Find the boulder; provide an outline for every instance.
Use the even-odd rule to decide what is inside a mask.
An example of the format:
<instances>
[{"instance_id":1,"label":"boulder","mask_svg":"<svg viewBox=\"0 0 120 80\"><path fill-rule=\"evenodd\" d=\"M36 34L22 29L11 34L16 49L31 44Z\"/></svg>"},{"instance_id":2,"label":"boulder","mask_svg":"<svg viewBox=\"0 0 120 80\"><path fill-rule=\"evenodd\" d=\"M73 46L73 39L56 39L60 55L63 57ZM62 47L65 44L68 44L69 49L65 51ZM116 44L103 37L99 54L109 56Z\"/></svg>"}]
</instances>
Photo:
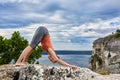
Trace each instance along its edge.
<instances>
[{"instance_id":1,"label":"boulder","mask_svg":"<svg viewBox=\"0 0 120 80\"><path fill-rule=\"evenodd\" d=\"M12 64L8 64L6 65L1 65L0 68L0 80L120 80L120 76L119 74L101 75L90 70L91 69L86 68L82 68L80 67L76 70L74 70L68 67L58 66L51 66L39 64L31 64L24 66L16 66Z\"/></svg>"}]
</instances>

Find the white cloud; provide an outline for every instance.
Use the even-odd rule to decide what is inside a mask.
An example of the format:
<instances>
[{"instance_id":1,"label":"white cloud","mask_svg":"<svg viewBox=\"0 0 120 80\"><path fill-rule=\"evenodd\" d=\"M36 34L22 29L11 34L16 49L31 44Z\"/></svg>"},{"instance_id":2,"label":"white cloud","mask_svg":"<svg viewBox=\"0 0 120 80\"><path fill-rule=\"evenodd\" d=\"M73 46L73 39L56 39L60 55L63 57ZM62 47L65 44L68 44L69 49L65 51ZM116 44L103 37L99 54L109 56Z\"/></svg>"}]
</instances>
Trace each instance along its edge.
<instances>
[{"instance_id":1,"label":"white cloud","mask_svg":"<svg viewBox=\"0 0 120 80\"><path fill-rule=\"evenodd\" d=\"M92 36L94 37L95 36L101 37L105 35L106 34L111 33L111 32L112 31L118 29L119 27L120 29L120 25L112 26L109 24L112 22L120 22L120 17L116 17L118 18L114 18L109 20L100 20L99 22L93 23L89 23L83 24L79 26L72 27L70 30L73 30L74 32L70 34L75 35L77 35L86 37L89 36L87 37ZM109 28L110 30L112 30L110 31L109 32ZM106 32L107 29L108 31ZM102 32L99 32L100 31Z\"/></svg>"},{"instance_id":2,"label":"white cloud","mask_svg":"<svg viewBox=\"0 0 120 80\"><path fill-rule=\"evenodd\" d=\"M0 0L0 4L3 3L2 5L3 9L1 7L0 19L0 28L0 35L10 38L10 36L13 32L14 31L20 31L21 35L28 39L30 42L31 40L35 30L39 25L43 25L47 27L49 29L51 36L52 42L53 42L56 49L72 49L70 50L79 49L86 49L86 48L86 44L89 47L92 45L93 40L94 40L100 37L104 37L104 36L109 34L119 28L120 26L119 24L114 25L110 25L111 21L113 23L119 22L117 23L120 23L119 10L120 10L118 6L119 6L119 0L104 0L104 2L103 4L103 0L98 0L94 1L88 0L75 0L77 1L72 0L68 1L69 0ZM74 37L79 37L80 41L81 39L81 38L86 40L89 42L87 43L81 43L73 44L71 38ZM6 28L9 27L14 26L14 27L18 26L17 27L20 25L23 25L18 28ZM16 5L10 4L8 3L16 3L14 4ZM7 3L8 8L7 8L5 3ZM4 29L4 27L5 25L6 29ZM91 48L87 48L88 49L90 49Z\"/></svg>"},{"instance_id":3,"label":"white cloud","mask_svg":"<svg viewBox=\"0 0 120 80\"><path fill-rule=\"evenodd\" d=\"M43 0L0 0L0 3L38 3L39 2Z\"/></svg>"},{"instance_id":4,"label":"white cloud","mask_svg":"<svg viewBox=\"0 0 120 80\"><path fill-rule=\"evenodd\" d=\"M54 23L54 22L57 23L64 23L68 21L66 20L63 18L62 18L61 14L57 13L55 13L55 14L47 18Z\"/></svg>"},{"instance_id":5,"label":"white cloud","mask_svg":"<svg viewBox=\"0 0 120 80\"><path fill-rule=\"evenodd\" d=\"M108 20L103 20L105 21L100 20L99 22L95 23L90 23L77 26L68 27L72 25L73 24L61 24L63 25L57 24L40 24L42 23L37 24L33 24L26 26L25 26L21 28L16 28L0 29L0 34L5 37L10 38L10 37L14 30L15 31L20 31L21 35L28 39L30 42L32 38L32 37L34 33L34 32L38 26L42 26L42 25L47 27L50 32L51 36L51 39L53 44L56 50L57 49L62 49L77 50L77 49L84 50L86 49L86 47L85 45L88 45L88 48L87 49L91 49L91 47L93 40L94 40L100 37L104 37L106 35L111 34L111 32L116 30L116 29L120 28L120 25L112 26L109 24L112 22L119 22L120 20L120 18L119 17L115 18ZM89 41L89 43L79 43L75 44L71 42L71 38L74 37L82 37L79 39L81 40L81 38L83 39L85 39ZM84 38L84 37L88 37L88 38ZM89 38L90 36L92 38ZM111 30L108 30L109 29Z\"/></svg>"}]
</instances>

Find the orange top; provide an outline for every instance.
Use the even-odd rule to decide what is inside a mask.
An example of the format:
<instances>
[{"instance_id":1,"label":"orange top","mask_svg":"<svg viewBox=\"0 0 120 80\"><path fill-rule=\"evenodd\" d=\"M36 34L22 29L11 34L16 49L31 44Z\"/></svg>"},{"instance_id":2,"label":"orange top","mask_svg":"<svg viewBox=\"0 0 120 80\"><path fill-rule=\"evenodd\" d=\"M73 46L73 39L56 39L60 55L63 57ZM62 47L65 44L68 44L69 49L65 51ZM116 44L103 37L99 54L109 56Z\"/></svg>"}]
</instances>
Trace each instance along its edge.
<instances>
[{"instance_id":1,"label":"orange top","mask_svg":"<svg viewBox=\"0 0 120 80\"><path fill-rule=\"evenodd\" d=\"M50 39L50 35L46 35L46 37L45 35L41 41L41 44L42 48L44 51L48 51L48 47L49 48L53 49Z\"/></svg>"}]
</instances>

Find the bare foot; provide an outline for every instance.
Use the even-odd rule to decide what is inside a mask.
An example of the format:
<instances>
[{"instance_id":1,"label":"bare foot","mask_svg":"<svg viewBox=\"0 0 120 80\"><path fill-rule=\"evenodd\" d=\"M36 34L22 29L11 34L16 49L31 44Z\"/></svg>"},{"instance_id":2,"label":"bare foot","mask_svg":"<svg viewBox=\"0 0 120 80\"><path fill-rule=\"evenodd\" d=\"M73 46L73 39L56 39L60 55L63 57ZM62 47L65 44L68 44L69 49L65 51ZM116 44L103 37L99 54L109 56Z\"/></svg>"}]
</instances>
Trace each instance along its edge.
<instances>
[{"instance_id":1,"label":"bare foot","mask_svg":"<svg viewBox=\"0 0 120 80\"><path fill-rule=\"evenodd\" d=\"M30 63L27 62L21 62L27 65Z\"/></svg>"},{"instance_id":2,"label":"bare foot","mask_svg":"<svg viewBox=\"0 0 120 80\"><path fill-rule=\"evenodd\" d=\"M15 63L15 66L20 66L22 64L20 63Z\"/></svg>"},{"instance_id":3,"label":"bare foot","mask_svg":"<svg viewBox=\"0 0 120 80\"><path fill-rule=\"evenodd\" d=\"M72 64L72 69L75 70L78 68L77 66L73 65Z\"/></svg>"},{"instance_id":4,"label":"bare foot","mask_svg":"<svg viewBox=\"0 0 120 80\"><path fill-rule=\"evenodd\" d=\"M24 63L17 63L14 65L19 66L24 66L28 64Z\"/></svg>"}]
</instances>

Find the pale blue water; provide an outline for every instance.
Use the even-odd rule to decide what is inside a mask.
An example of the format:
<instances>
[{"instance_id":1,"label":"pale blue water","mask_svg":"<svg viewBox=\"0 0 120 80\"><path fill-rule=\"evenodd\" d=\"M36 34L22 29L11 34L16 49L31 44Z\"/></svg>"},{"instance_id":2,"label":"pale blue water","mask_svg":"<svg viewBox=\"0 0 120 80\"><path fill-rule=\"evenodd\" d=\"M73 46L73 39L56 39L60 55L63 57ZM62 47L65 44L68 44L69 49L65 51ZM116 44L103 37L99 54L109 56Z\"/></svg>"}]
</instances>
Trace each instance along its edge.
<instances>
[{"instance_id":1,"label":"pale blue water","mask_svg":"<svg viewBox=\"0 0 120 80\"><path fill-rule=\"evenodd\" d=\"M90 54L86 54L86 52L85 53L84 55L84 53L80 54L81 52L78 54L78 52L76 53L75 51L74 54L58 54L59 57L63 60L71 64L76 65L80 67L88 67L89 59L91 55L89 55L92 53L91 52L87 52L88 53L90 53ZM43 54L42 55L42 56L39 60L40 64L53 65L59 65L57 64L53 64L53 63L49 61L48 56L49 55ZM70 52L70 51L69 50L69 52ZM72 53L73 53L73 52L72 51Z\"/></svg>"}]
</instances>

